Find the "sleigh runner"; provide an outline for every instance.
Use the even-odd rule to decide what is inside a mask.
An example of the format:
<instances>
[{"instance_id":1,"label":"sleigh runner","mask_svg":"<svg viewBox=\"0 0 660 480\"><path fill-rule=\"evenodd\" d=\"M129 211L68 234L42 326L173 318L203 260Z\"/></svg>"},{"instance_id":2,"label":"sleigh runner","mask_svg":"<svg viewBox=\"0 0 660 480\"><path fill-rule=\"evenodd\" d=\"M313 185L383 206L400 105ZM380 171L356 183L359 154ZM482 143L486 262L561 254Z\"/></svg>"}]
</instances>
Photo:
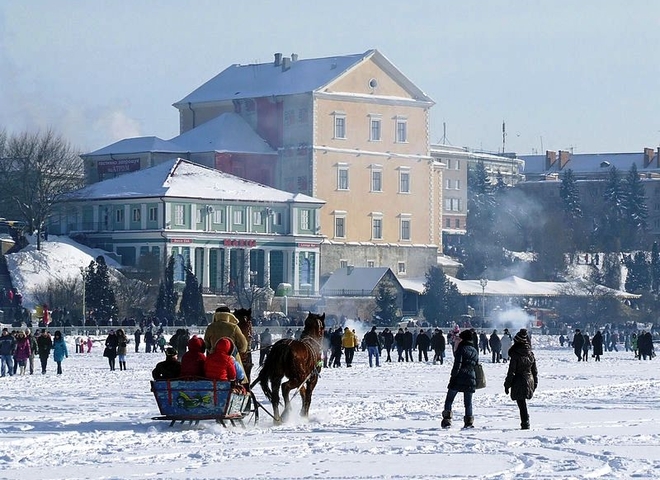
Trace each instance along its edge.
<instances>
[{"instance_id":1,"label":"sleigh runner","mask_svg":"<svg viewBox=\"0 0 660 480\"><path fill-rule=\"evenodd\" d=\"M170 427L178 421L183 422L187 421L197 423L201 420L214 420L226 427L225 421L229 421L233 425L237 424L244 425L243 419L251 414L255 415L255 424L259 416L249 392L244 393L235 389L231 382L202 379L189 380L181 379L159 380L151 381L151 390L154 394L161 416L151 418L155 420L171 420Z\"/></svg>"}]
</instances>

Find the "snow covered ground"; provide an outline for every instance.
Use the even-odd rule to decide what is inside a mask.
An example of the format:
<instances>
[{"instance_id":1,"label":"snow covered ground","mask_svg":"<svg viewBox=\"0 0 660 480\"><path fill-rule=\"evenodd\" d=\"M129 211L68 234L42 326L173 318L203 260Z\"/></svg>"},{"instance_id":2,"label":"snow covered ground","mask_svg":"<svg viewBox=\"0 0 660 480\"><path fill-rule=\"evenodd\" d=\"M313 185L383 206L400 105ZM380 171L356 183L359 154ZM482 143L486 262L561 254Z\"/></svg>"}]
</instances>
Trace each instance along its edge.
<instances>
[{"instance_id":1,"label":"snow covered ground","mask_svg":"<svg viewBox=\"0 0 660 480\"><path fill-rule=\"evenodd\" d=\"M291 423L276 427L263 413L259 425L226 429L210 420L191 426L151 420L159 412L149 387L150 371L163 354L130 353L128 357L128 371L110 371L98 345L90 354L76 354L70 342L70 357L63 363L64 375L56 376L52 362L46 375L0 377L0 479L270 478L370 479L390 478L565 479L602 478L613 479L660 478L660 374L657 360L643 362L635 360L630 352L606 353L602 362L578 363L569 348L560 349L555 340L539 336L533 338L540 374L539 389L530 404L532 430L520 430L516 405L502 391L506 365L492 363L484 357L488 386L475 394L475 430L461 430L462 402L460 394L454 405L455 425L449 430L440 429L440 416L451 364L388 363L369 369L365 353L357 352L353 369L324 369L314 394L309 422L294 416ZM300 409L300 398L294 398L294 412Z\"/></svg>"}]
</instances>

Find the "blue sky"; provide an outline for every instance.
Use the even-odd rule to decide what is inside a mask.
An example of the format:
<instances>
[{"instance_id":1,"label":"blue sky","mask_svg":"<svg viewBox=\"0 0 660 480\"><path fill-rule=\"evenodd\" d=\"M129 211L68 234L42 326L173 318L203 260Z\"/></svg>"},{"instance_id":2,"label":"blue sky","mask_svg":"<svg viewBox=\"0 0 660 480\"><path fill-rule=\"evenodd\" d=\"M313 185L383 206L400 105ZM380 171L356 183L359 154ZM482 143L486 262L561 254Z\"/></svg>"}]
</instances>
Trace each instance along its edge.
<instances>
[{"instance_id":1,"label":"blue sky","mask_svg":"<svg viewBox=\"0 0 660 480\"><path fill-rule=\"evenodd\" d=\"M444 123L449 144L500 152L502 148L502 121L507 122L506 150L521 154L572 148L576 152L632 152L660 145L660 2L641 0L511 1L445 0L222 1L218 0L174 1L0 0L0 129L15 132L53 127L81 151L92 151L129 136L154 135L168 139L178 134L178 113L171 105L232 63L270 62L275 52L307 58L357 53L376 47L436 102L431 115L431 137L434 142L442 140Z\"/></svg>"}]
</instances>

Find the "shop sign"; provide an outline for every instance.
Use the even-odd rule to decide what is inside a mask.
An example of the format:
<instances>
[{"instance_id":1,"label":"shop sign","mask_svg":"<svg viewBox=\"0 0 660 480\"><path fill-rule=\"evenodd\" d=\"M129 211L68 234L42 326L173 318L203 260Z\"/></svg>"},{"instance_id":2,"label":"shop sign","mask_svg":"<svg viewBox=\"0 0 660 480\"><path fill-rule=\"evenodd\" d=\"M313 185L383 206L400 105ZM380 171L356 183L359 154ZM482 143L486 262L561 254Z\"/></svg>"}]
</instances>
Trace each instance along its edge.
<instances>
[{"instance_id":1,"label":"shop sign","mask_svg":"<svg viewBox=\"0 0 660 480\"><path fill-rule=\"evenodd\" d=\"M257 240L241 239L225 239L222 244L227 247L250 247L248 248L256 247L257 243Z\"/></svg>"}]
</instances>

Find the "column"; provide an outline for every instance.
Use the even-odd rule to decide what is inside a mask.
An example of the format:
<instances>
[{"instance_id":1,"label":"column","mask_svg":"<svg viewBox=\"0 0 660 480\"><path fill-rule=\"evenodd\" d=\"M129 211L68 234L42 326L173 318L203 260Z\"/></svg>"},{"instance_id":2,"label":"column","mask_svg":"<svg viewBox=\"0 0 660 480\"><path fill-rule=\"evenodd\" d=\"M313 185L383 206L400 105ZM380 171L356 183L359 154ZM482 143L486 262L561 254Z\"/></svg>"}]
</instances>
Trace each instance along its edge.
<instances>
[{"instance_id":1,"label":"column","mask_svg":"<svg viewBox=\"0 0 660 480\"><path fill-rule=\"evenodd\" d=\"M231 272L230 268L231 260L230 262L231 256L231 248L225 247L224 250L224 256L223 279L223 293L228 293L228 290L230 282L231 276L230 277Z\"/></svg>"},{"instance_id":2,"label":"column","mask_svg":"<svg viewBox=\"0 0 660 480\"><path fill-rule=\"evenodd\" d=\"M203 263L204 263L203 278L201 281L204 290L202 291L207 291L210 286L210 248L204 246L203 250L204 254L204 258Z\"/></svg>"},{"instance_id":3,"label":"column","mask_svg":"<svg viewBox=\"0 0 660 480\"><path fill-rule=\"evenodd\" d=\"M264 251L264 283L266 287L270 287L270 250L266 249Z\"/></svg>"}]
</instances>

